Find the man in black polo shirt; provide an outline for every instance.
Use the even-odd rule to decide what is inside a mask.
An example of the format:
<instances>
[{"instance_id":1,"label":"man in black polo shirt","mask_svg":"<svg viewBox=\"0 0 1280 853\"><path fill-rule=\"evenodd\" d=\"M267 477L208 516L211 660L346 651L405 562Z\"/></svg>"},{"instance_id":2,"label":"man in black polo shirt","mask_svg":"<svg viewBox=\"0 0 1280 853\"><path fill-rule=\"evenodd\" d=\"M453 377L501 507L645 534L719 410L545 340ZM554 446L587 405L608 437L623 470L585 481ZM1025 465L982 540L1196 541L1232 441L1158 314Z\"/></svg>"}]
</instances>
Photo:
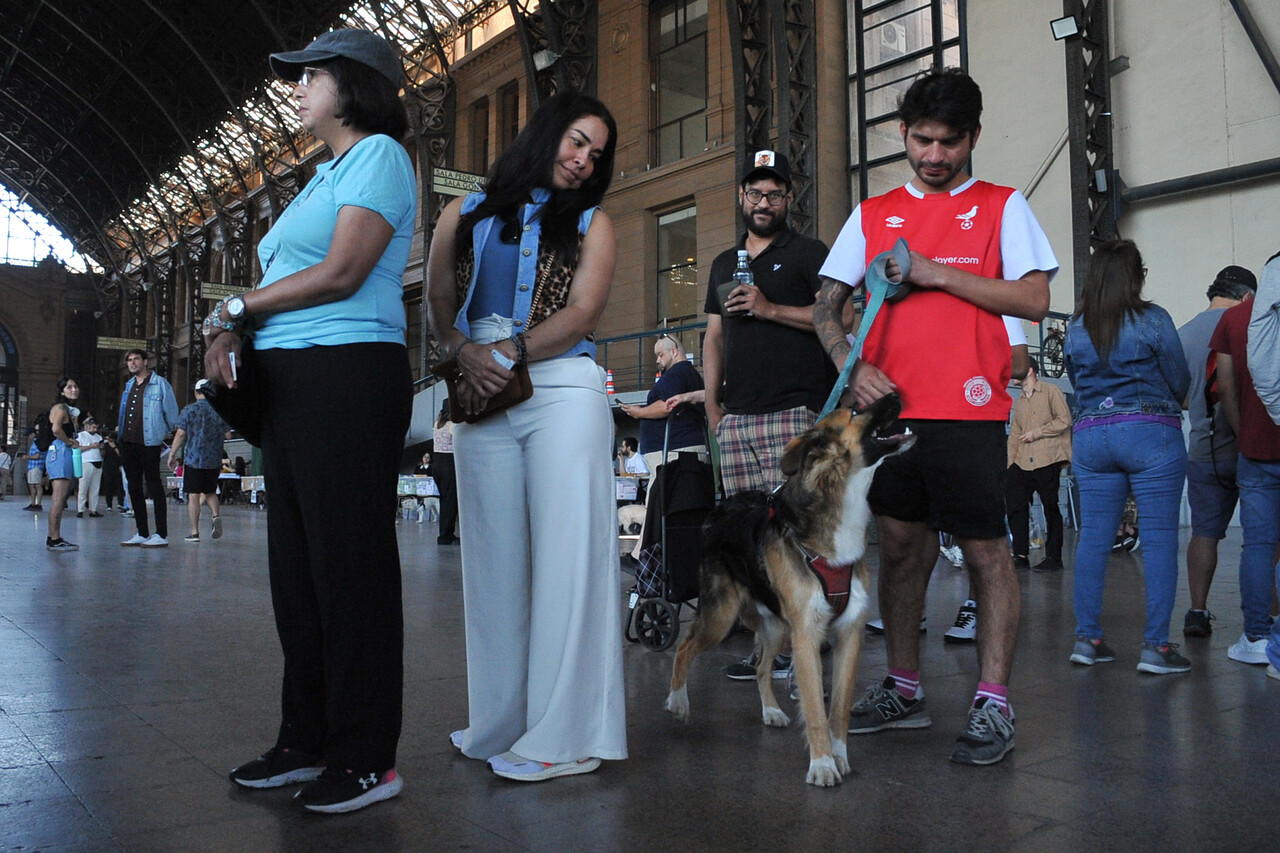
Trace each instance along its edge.
<instances>
[{"instance_id":1,"label":"man in black polo shirt","mask_svg":"<svg viewBox=\"0 0 1280 853\"><path fill-rule=\"evenodd\" d=\"M821 284L818 273L829 251L823 242L794 233L786 224L792 194L790 165L784 155L768 150L755 152L747 162L738 196L745 233L736 246L720 254L712 264L705 306L708 321L703 352L707 415L721 450L721 470L726 496L749 490L771 491L783 481L779 462L786 443L812 426L838 376L813 329L813 305ZM746 249L755 287L740 285L722 297L720 285L733 279L738 250ZM754 679L754 667L748 661L725 668L730 678ZM785 662L775 661L774 676L785 675Z\"/></svg>"}]
</instances>

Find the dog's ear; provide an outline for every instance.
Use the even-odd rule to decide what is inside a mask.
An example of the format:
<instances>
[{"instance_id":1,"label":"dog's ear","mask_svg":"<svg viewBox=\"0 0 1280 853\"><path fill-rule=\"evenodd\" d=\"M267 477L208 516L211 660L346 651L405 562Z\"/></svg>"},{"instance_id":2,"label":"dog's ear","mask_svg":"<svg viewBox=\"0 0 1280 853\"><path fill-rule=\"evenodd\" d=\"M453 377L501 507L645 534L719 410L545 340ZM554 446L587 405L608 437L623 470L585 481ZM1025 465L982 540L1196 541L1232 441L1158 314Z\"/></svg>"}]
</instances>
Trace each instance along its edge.
<instances>
[{"instance_id":1,"label":"dog's ear","mask_svg":"<svg viewBox=\"0 0 1280 853\"><path fill-rule=\"evenodd\" d=\"M819 430L810 430L791 440L785 448L780 465L781 472L785 477L790 477L800 471L807 456L821 447L827 440L825 435Z\"/></svg>"}]
</instances>

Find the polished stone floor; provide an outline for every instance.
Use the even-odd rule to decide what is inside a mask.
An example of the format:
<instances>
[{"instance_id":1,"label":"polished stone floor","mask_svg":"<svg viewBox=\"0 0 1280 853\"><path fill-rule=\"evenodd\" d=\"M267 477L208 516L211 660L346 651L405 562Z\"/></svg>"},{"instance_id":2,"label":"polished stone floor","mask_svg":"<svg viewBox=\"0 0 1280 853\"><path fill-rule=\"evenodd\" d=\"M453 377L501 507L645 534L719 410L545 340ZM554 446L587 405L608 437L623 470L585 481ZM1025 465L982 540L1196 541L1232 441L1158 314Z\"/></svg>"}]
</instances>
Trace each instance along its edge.
<instances>
[{"instance_id":1,"label":"polished stone floor","mask_svg":"<svg viewBox=\"0 0 1280 853\"><path fill-rule=\"evenodd\" d=\"M446 734L465 723L465 674L458 548L436 545L434 525L399 522L407 629L405 717L398 767L407 783L402 797L349 816L320 817L295 811L289 790L245 792L226 781L227 769L269 747L275 731L280 659L270 611L265 568L265 514L248 507L228 507L225 538L147 551L119 547L132 525L120 516L65 521L64 536L82 545L78 553L50 554L43 548L44 520L12 496L0 505L0 850L46 851L329 850L625 851L878 850L1276 850L1280 836L1274 773L1280 750L1280 683L1225 656L1240 629L1235 568L1239 529L1223 543L1224 564L1210 599L1218 618L1214 636L1183 645L1195 668L1186 675L1146 676L1135 673L1143 613L1141 552L1112 559L1104 620L1119 660L1089 669L1071 666L1071 558L1064 575L1023 575L1024 611L1012 696L1018 715L1017 748L1000 766L958 767L947 760L977 678L974 650L941 642L966 589L964 575L941 562L933 577L922 649L933 728L852 738L856 774L833 790L803 784L807 761L801 732L762 727L753 686L722 679L718 667L747 653L750 638L739 634L695 664L690 685L693 721L681 726L661 711L672 656L628 644L625 650L631 758L588 775L529 785L507 782L452 752ZM883 640L867 641L859 684L884 673ZM1186 605L1185 583L1173 617L1178 632ZM184 531L181 509L170 504L174 530Z\"/></svg>"}]
</instances>

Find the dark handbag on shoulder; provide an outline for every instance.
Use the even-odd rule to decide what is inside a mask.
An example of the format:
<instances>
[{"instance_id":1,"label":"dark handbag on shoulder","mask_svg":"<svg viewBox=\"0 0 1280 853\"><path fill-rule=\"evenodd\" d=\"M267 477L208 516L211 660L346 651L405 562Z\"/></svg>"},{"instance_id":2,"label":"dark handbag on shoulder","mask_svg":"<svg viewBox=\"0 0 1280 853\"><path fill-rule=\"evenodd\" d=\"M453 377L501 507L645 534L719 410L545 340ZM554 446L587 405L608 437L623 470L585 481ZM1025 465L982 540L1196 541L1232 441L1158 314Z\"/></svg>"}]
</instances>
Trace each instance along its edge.
<instances>
[{"instance_id":1,"label":"dark handbag on shoulder","mask_svg":"<svg viewBox=\"0 0 1280 853\"><path fill-rule=\"evenodd\" d=\"M464 377L455 358L439 363L432 368L432 373L446 382L449 397L451 417L453 421L474 424L529 399L534 392L527 364L519 363L514 366L512 378L504 388L488 400L481 411L465 415L458 397L458 385Z\"/></svg>"}]
</instances>

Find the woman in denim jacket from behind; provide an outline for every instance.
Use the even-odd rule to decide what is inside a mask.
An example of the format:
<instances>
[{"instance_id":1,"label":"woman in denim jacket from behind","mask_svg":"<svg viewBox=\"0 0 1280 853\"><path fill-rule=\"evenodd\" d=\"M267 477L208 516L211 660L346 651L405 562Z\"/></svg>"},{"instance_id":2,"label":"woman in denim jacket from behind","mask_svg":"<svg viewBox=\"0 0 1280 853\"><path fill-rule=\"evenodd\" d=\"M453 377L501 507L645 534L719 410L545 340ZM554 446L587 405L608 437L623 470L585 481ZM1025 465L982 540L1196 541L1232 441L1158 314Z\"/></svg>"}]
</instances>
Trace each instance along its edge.
<instances>
[{"instance_id":1,"label":"woman in denim jacket from behind","mask_svg":"<svg viewBox=\"0 0 1280 853\"><path fill-rule=\"evenodd\" d=\"M1086 273L1080 304L1067 329L1064 348L1066 367L1076 395L1073 462L1080 491L1082 524L1075 559L1074 605L1077 623L1072 662L1087 665L1116 659L1104 641L1100 618L1106 567L1127 494L1133 492L1143 524L1143 555L1148 615L1137 670L1157 674L1188 671L1191 663L1167 642L1178 577L1178 517L1187 457L1179 418L1191 378L1174 323L1166 310L1141 298L1146 271L1136 245L1130 240L1106 242L1095 251Z\"/></svg>"}]
</instances>

